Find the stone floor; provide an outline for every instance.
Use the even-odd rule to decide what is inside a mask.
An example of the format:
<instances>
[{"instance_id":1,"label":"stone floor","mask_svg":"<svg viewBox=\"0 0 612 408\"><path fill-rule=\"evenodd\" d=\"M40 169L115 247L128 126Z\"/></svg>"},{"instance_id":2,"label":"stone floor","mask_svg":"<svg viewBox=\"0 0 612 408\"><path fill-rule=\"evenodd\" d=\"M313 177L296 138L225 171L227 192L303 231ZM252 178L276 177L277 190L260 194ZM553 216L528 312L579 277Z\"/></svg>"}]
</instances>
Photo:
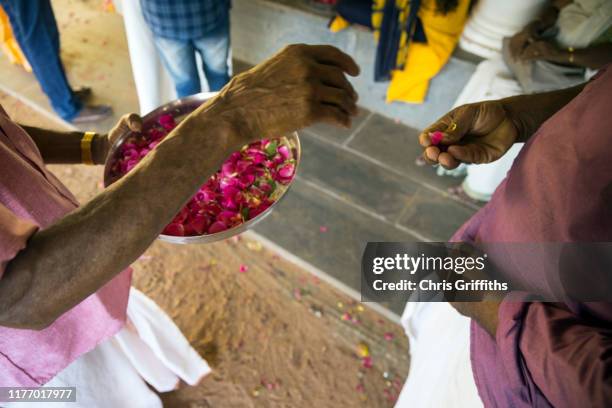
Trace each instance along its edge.
<instances>
[{"instance_id":1,"label":"stone floor","mask_svg":"<svg viewBox=\"0 0 612 408\"><path fill-rule=\"evenodd\" d=\"M324 125L317 125L302 131L303 157L293 189L271 216L255 228L257 232L347 287L359 291L361 253L367 241L446 241L458 227L477 210L478 206L454 199L445 192L448 187L460 183L457 179L437 177L433 167L416 165L415 159L420 153L417 138L419 130L363 108L350 130L340 130ZM88 1L55 0L56 12L62 33L63 55L71 83L75 86L86 84L93 86L98 101L113 104L117 115L138 110L121 18L116 15L81 6ZM48 115L54 115L32 75L0 58L0 89L18 96ZM404 305L397 303L390 306L395 313L400 314ZM100 125L98 130L106 130L113 124L111 120ZM249 64L236 63L236 68L242 69ZM84 9L75 14L75 6ZM421 111L431 104L415 108ZM370 95L361 93L362 100ZM461 60L464 65L474 63ZM449 107L453 101L444 101ZM241 24L234 18L234 25ZM460 76L459 82L467 80Z\"/></svg>"},{"instance_id":2,"label":"stone floor","mask_svg":"<svg viewBox=\"0 0 612 408\"><path fill-rule=\"evenodd\" d=\"M304 158L298 171L298 178L291 191L272 214L255 228L257 232L352 288L359 290L361 254L367 242L386 241L445 241L479 208L473 204L456 200L446 193L446 188L458 183L456 179L438 177L432 167L416 165L415 160L420 151L417 141L418 131L377 114L363 110L350 131L341 131L321 124L300 132ZM402 302L393 302L389 307L399 315L403 309Z\"/></svg>"}]
</instances>

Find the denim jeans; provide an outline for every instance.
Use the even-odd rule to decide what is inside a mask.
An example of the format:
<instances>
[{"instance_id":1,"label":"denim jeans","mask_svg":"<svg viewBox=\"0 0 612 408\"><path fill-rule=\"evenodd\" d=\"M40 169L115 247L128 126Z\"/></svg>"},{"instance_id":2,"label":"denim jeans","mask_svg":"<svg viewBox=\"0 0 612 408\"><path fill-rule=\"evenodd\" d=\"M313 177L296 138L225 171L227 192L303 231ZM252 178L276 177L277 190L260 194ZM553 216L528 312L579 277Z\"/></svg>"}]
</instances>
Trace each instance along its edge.
<instances>
[{"instance_id":1,"label":"denim jeans","mask_svg":"<svg viewBox=\"0 0 612 408\"><path fill-rule=\"evenodd\" d=\"M76 98L67 80L60 56L60 45L59 34L53 11L49 0L24 1L20 0L0 0L1 4L9 18L14 35L29 63L43 91L48 97L53 108L59 116L66 120L71 120L80 110L82 106L80 101Z\"/></svg>"},{"instance_id":2,"label":"denim jeans","mask_svg":"<svg viewBox=\"0 0 612 408\"><path fill-rule=\"evenodd\" d=\"M229 25L229 19L227 24L223 24L216 30L199 39L193 40L177 40L155 37L155 42L163 63L173 80L175 85L177 94L179 98L201 92L201 88L196 61L196 52L201 56L204 72L211 91L218 91L228 82L230 76L228 62L228 58L230 46Z\"/></svg>"}]
</instances>

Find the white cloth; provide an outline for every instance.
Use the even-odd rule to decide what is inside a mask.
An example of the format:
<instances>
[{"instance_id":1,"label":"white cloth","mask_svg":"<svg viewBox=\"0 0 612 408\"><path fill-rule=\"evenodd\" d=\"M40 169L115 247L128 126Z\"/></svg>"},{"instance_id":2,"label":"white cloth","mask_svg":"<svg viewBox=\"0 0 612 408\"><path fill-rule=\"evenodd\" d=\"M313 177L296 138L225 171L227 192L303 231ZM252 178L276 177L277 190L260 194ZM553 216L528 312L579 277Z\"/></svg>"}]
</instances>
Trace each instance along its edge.
<instances>
[{"instance_id":1,"label":"white cloth","mask_svg":"<svg viewBox=\"0 0 612 408\"><path fill-rule=\"evenodd\" d=\"M172 81L162 63L155 45L152 34L143 17L139 0L113 0L119 12L123 14L125 28L132 70L138 96L141 115L146 114L159 106L176 99L176 92Z\"/></svg>"},{"instance_id":2,"label":"white cloth","mask_svg":"<svg viewBox=\"0 0 612 408\"><path fill-rule=\"evenodd\" d=\"M446 302L408 302L402 316L402 324L409 339L410 355L410 368L407 380L396 403L395 408L437 408L441 407L474 408L483 406L476 387L471 368L470 351L470 319L461 315Z\"/></svg>"},{"instance_id":3,"label":"white cloth","mask_svg":"<svg viewBox=\"0 0 612 408\"><path fill-rule=\"evenodd\" d=\"M572 3L567 5L560 10L556 25L559 31L556 38L560 46L565 47L569 47L582 48L586 47L599 38L612 24L612 1L608 0L574 0Z\"/></svg>"},{"instance_id":4,"label":"white cloth","mask_svg":"<svg viewBox=\"0 0 612 408\"><path fill-rule=\"evenodd\" d=\"M146 383L161 393L175 389L181 380L191 385L195 385L211 371L208 365L191 346L175 324L152 300L135 288L131 288L127 311L128 321L125 327L112 338L104 342L72 363L49 382L45 387L76 387L77 402L57 403L7 403L1 407L12 408L36 408L52 406L58 408L162 408L162 403L157 395Z\"/></svg>"}]
</instances>

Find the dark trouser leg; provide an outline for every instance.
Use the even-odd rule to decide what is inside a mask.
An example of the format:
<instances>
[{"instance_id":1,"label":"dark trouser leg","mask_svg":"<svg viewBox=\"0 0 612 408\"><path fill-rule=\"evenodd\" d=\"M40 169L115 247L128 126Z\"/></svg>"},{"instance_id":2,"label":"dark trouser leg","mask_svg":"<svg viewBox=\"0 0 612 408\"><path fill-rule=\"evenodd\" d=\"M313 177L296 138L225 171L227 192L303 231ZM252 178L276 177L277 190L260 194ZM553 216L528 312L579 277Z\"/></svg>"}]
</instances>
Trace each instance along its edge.
<instances>
[{"instance_id":1,"label":"dark trouser leg","mask_svg":"<svg viewBox=\"0 0 612 408\"><path fill-rule=\"evenodd\" d=\"M65 120L70 120L78 113L82 106L79 100L75 97L67 80L63 65L60 59L60 49L59 34L53 11L49 0L22 1L18 0L0 0L10 20L14 35L28 60L41 87L49 99L54 110Z\"/></svg>"}]
</instances>

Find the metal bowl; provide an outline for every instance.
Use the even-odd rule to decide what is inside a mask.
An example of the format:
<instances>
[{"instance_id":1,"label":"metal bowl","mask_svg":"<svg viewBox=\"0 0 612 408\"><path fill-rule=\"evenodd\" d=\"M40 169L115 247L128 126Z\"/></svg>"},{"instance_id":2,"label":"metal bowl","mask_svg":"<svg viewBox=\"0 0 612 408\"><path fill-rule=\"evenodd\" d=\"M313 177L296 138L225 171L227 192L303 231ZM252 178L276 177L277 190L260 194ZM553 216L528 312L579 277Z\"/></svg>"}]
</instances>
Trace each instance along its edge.
<instances>
[{"instance_id":1,"label":"metal bowl","mask_svg":"<svg viewBox=\"0 0 612 408\"><path fill-rule=\"evenodd\" d=\"M283 198L287 193L294 180L284 188L281 194L271 206L254 218L237 226L217 233L194 236L183 236L183 237L160 234L158 238L165 241L177 244L197 244L210 243L226 239L239 234L251 228L270 214L275 207ZM143 128L146 129L156 124L159 116L163 114L170 113L180 121L182 116L186 116L210 98L214 97L216 93L200 93L179 99L163 105L152 111L143 117ZM128 140L135 135L132 131L127 131L119 136L110 148L106 162L104 172L104 184L106 188L121 177L113 177L111 173L112 165L117 158L118 154L118 149ZM295 174L297 174L298 169L301 158L301 147L298 134L295 132L285 136L289 142L291 148L295 159Z\"/></svg>"}]
</instances>

